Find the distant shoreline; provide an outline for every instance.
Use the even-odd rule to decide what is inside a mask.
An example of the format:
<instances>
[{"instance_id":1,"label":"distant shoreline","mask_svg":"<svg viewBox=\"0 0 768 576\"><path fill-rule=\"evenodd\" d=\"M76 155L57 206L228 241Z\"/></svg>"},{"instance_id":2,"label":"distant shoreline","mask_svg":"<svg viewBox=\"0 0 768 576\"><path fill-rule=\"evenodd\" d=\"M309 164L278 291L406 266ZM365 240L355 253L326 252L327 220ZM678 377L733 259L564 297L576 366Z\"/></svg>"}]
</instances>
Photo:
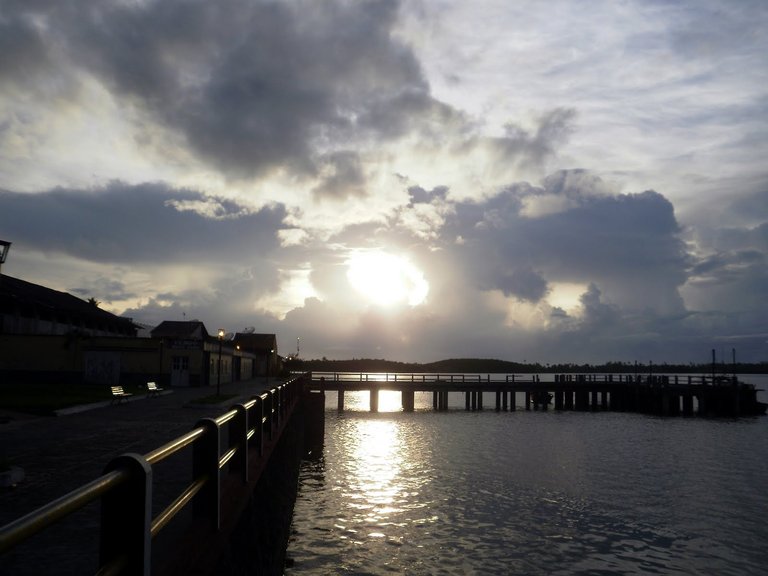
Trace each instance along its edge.
<instances>
[{"instance_id":1,"label":"distant shoreline","mask_svg":"<svg viewBox=\"0 0 768 576\"><path fill-rule=\"evenodd\" d=\"M522 373L617 373L649 373L712 374L713 370L717 374L768 374L768 362L750 363L682 364L609 362L604 364L575 364L571 363L557 364L523 363L491 359L450 359L429 363L410 363L379 359L330 360L326 359L292 359L284 363L289 370L340 372L434 373L499 373L503 374Z\"/></svg>"}]
</instances>

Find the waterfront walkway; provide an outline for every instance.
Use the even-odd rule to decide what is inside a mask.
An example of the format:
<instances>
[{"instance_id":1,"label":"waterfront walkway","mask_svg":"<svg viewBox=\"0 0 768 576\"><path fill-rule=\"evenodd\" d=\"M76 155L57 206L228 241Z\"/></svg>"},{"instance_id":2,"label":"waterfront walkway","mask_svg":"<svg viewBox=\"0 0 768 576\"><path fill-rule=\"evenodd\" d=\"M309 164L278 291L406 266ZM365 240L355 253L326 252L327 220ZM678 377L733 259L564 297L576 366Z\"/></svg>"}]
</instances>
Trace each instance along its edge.
<instances>
[{"instance_id":1,"label":"waterfront walkway","mask_svg":"<svg viewBox=\"0 0 768 576\"><path fill-rule=\"evenodd\" d=\"M236 395L220 405L191 404L192 400L215 393L215 388L178 388L154 397L136 395L128 402L103 406L56 417L36 417L5 412L2 417L9 422L0 424L0 449L12 464L24 469L25 479L14 488L0 489L0 525L4 525L30 512L100 476L111 459L128 452L144 454L189 431L201 418L219 416L231 406L263 391L279 381L275 379L258 378L251 380L221 385L221 394ZM78 526L70 527L69 534L51 536L40 541L38 546L46 557L51 552L50 547L66 549L79 539L91 539L85 533L77 534L80 530L90 529L98 519L91 514L81 518ZM177 484L190 479L183 473L177 482L174 470L164 482L171 493ZM45 566L47 561L41 557L28 573L49 573ZM72 573L59 563L54 573ZM7 558L1 558L0 565L1 574ZM45 532L29 541L43 537ZM88 546L99 546L91 541Z\"/></svg>"}]
</instances>

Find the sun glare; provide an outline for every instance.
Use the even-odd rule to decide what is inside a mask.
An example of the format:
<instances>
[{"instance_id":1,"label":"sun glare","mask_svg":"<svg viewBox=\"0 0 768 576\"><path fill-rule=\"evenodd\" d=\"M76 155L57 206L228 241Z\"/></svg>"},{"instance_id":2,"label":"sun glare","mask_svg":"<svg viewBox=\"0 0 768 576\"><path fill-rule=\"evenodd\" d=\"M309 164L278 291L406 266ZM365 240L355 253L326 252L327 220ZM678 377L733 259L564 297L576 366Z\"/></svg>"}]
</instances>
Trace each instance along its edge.
<instances>
[{"instance_id":1,"label":"sun glare","mask_svg":"<svg viewBox=\"0 0 768 576\"><path fill-rule=\"evenodd\" d=\"M347 261L347 278L354 289L374 304L385 306L389 306L401 303L406 303L412 307L422 303L428 294L429 286L421 271L404 258L378 251L361 251L353 254Z\"/></svg>"}]
</instances>

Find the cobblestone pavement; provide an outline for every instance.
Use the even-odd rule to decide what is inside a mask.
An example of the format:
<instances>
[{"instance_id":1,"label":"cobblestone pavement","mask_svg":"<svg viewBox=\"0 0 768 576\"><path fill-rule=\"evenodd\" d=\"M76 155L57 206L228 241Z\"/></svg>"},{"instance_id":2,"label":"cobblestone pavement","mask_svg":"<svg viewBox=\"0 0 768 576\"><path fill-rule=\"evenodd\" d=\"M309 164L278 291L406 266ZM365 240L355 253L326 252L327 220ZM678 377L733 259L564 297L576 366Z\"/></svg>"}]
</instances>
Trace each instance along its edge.
<instances>
[{"instance_id":1,"label":"cobblestone pavement","mask_svg":"<svg viewBox=\"0 0 768 576\"><path fill-rule=\"evenodd\" d=\"M6 454L11 464L24 469L25 479L13 488L0 489L0 527L99 477L111 459L127 452L144 454L189 431L199 419L221 415L231 405L249 398L277 382L260 378L247 381L221 385L221 394L236 394L233 398L222 405L192 405L191 400L212 394L212 388L177 388L156 397L136 396L129 401L57 417L30 417L11 415L10 421L0 425L0 450ZM59 527L52 527L18 548L27 548L7 555L35 555L33 559L13 560L13 573L62 574L79 573L83 564L67 564L67 550L78 540L79 555L98 557L97 513L87 511L90 505ZM172 491L189 480L188 464L183 461L169 466L170 471L153 470L156 499L160 501L163 491ZM60 553L65 559L56 561L39 558L42 549L44 556L54 558ZM9 558L0 559L0 573L5 573ZM54 534L43 537L49 530Z\"/></svg>"}]
</instances>

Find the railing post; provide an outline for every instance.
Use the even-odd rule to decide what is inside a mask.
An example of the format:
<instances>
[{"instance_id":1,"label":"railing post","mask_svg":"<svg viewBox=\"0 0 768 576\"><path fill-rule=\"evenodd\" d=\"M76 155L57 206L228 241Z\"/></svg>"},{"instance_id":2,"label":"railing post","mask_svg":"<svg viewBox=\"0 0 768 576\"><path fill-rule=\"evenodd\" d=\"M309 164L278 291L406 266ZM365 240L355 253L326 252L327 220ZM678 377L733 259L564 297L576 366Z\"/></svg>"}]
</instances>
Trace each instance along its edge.
<instances>
[{"instance_id":1,"label":"railing post","mask_svg":"<svg viewBox=\"0 0 768 576\"><path fill-rule=\"evenodd\" d=\"M260 395L253 398L255 403L252 409L252 421L254 424L254 433L253 442L257 445L259 457L263 455L264 422L264 403L262 398Z\"/></svg>"},{"instance_id":2,"label":"railing post","mask_svg":"<svg viewBox=\"0 0 768 576\"><path fill-rule=\"evenodd\" d=\"M275 387L275 424L278 429L282 420L283 391L281 386Z\"/></svg>"},{"instance_id":3,"label":"railing post","mask_svg":"<svg viewBox=\"0 0 768 576\"><path fill-rule=\"evenodd\" d=\"M220 447L220 435L218 425L214 419L206 418L199 421L195 427L201 427L205 429L204 435L195 442L193 449L193 475L196 480L203 476L207 476L206 484L195 499L193 508L195 516L209 518L213 529L218 531L220 527L220 476L219 469Z\"/></svg>"},{"instance_id":4,"label":"railing post","mask_svg":"<svg viewBox=\"0 0 768 576\"><path fill-rule=\"evenodd\" d=\"M229 423L229 440L230 448L236 447L237 450L230 464L230 470L234 470L242 476L243 482L248 482L248 447L247 443L248 437L248 412L246 408L243 404L236 404L231 409L237 410L237 415Z\"/></svg>"},{"instance_id":5,"label":"railing post","mask_svg":"<svg viewBox=\"0 0 768 576\"><path fill-rule=\"evenodd\" d=\"M273 395L272 397L273 401L273 426L278 427L281 421L280 411L281 403L281 389L278 385L278 387L272 389Z\"/></svg>"},{"instance_id":6,"label":"railing post","mask_svg":"<svg viewBox=\"0 0 768 576\"><path fill-rule=\"evenodd\" d=\"M266 416L266 420L265 424L268 430L268 439L272 440L274 436L274 406L275 402L274 395L274 388L267 391L268 398L265 406Z\"/></svg>"},{"instance_id":7,"label":"railing post","mask_svg":"<svg viewBox=\"0 0 768 576\"><path fill-rule=\"evenodd\" d=\"M102 496L100 532L100 567L117 562L123 568L119 571L127 574L149 576L151 569L152 476L152 468L143 457L137 454L124 454L112 460L105 469L105 473L123 469L128 475L128 480Z\"/></svg>"}]
</instances>

